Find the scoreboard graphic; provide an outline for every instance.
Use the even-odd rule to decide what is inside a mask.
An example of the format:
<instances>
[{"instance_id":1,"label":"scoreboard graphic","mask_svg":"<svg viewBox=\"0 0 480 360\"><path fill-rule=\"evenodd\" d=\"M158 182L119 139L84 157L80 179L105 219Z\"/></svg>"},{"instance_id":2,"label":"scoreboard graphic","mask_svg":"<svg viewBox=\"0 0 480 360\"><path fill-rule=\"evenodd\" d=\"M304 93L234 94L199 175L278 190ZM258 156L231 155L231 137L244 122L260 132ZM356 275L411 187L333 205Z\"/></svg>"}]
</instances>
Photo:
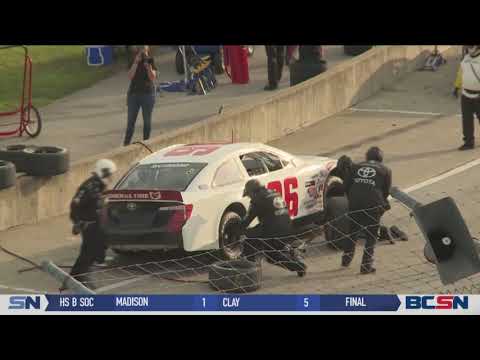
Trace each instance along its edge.
<instances>
[{"instance_id":1,"label":"scoreboard graphic","mask_svg":"<svg viewBox=\"0 0 480 360\"><path fill-rule=\"evenodd\" d=\"M186 295L26 295L0 295L0 314L4 315L27 314L130 314L144 313L167 314L181 314L202 313L209 314L240 313L295 314L455 314L480 315L480 295L307 295Z\"/></svg>"}]
</instances>

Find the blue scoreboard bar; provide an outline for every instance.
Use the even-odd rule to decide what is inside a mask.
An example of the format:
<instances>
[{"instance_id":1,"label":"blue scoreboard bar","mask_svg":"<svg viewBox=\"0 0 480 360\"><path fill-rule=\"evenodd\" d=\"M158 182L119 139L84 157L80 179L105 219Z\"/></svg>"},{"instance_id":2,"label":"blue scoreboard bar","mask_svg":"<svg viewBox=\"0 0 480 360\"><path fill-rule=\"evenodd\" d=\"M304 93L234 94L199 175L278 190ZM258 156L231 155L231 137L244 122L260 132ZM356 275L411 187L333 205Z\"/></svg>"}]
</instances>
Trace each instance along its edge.
<instances>
[{"instance_id":1,"label":"blue scoreboard bar","mask_svg":"<svg viewBox=\"0 0 480 360\"><path fill-rule=\"evenodd\" d=\"M397 311L401 303L399 297L395 295L241 295L226 294L222 295L46 295L48 303L45 311L62 312L95 311L104 312L108 311L117 312L141 311L154 312L203 312L242 312L288 312L355 311Z\"/></svg>"}]
</instances>

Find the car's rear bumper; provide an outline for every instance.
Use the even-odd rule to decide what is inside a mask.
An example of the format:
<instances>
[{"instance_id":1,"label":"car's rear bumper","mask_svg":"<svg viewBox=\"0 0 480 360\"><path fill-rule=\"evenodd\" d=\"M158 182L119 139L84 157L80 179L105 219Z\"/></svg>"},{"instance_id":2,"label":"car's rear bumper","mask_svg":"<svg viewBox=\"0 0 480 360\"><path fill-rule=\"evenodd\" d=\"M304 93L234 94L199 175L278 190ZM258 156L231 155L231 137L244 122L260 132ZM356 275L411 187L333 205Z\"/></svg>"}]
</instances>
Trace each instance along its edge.
<instances>
[{"instance_id":1,"label":"car's rear bumper","mask_svg":"<svg viewBox=\"0 0 480 360\"><path fill-rule=\"evenodd\" d=\"M107 245L112 248L118 249L135 251L169 249L176 249L178 248L183 249L183 237L181 232L174 233L154 230L148 231L143 230L139 231L131 230L110 231L106 230L105 234L107 238Z\"/></svg>"}]
</instances>

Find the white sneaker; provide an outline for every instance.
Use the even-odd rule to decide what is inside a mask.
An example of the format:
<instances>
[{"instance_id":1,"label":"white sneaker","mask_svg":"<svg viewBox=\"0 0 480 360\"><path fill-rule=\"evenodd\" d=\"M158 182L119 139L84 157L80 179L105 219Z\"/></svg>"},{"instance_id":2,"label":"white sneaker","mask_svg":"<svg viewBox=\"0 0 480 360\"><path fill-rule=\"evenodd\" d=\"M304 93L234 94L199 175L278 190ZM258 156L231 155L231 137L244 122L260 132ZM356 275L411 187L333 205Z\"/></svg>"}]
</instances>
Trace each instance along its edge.
<instances>
[{"instance_id":1,"label":"white sneaker","mask_svg":"<svg viewBox=\"0 0 480 360\"><path fill-rule=\"evenodd\" d=\"M95 261L94 264L94 266L101 267L108 267L110 262L112 262L114 259L114 257L110 256L106 256L103 262L99 262Z\"/></svg>"}]
</instances>

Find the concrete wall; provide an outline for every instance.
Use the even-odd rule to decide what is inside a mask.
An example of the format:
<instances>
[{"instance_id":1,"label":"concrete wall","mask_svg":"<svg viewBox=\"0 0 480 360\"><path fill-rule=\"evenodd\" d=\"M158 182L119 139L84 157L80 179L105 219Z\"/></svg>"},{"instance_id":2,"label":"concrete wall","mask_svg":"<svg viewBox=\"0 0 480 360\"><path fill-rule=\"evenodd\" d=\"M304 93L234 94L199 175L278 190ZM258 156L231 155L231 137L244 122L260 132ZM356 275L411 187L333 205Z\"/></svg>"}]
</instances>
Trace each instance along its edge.
<instances>
[{"instance_id":1,"label":"concrete wall","mask_svg":"<svg viewBox=\"0 0 480 360\"><path fill-rule=\"evenodd\" d=\"M338 65L327 72L294 87L279 91L267 99L236 108L226 110L222 115L211 117L190 126L170 132L150 140L146 144L154 150L176 143L189 143L213 141L225 141L266 142L272 141L300 128L314 123L340 112L370 96L408 73L417 69L424 63L425 57L433 46L380 46L372 49L366 53ZM19 177L15 187L0 191L0 230L23 224L34 223L47 218L67 213L75 190L89 175L95 161L100 158L109 158L115 161L119 169L119 176L149 152L142 145L133 145L127 148L122 148L74 163L67 174L49 178ZM452 51L451 46L440 47L440 51Z\"/></svg>"}]
</instances>

